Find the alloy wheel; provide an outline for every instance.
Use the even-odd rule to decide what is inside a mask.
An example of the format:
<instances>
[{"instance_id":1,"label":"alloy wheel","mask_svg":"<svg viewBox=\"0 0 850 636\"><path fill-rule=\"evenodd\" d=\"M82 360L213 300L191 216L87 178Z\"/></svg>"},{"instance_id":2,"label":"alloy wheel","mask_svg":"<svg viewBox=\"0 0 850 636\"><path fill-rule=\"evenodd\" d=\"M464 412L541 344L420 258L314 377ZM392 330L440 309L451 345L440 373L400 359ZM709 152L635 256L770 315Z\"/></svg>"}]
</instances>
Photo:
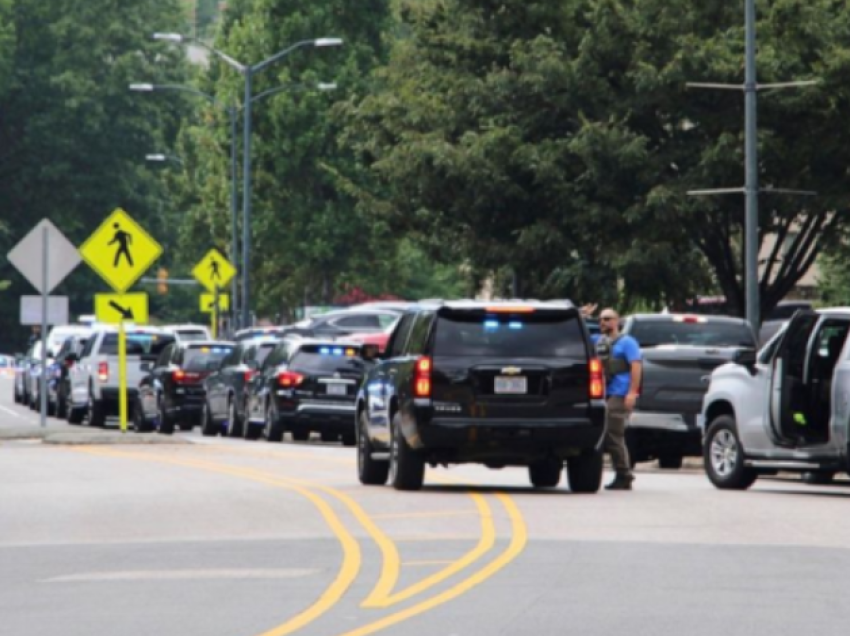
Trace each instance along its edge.
<instances>
[{"instance_id":1,"label":"alloy wheel","mask_svg":"<svg viewBox=\"0 0 850 636\"><path fill-rule=\"evenodd\" d=\"M714 437L711 442L710 453L712 467L718 476L726 478L732 475L736 468L739 460L739 448L737 440L730 430L721 430Z\"/></svg>"}]
</instances>

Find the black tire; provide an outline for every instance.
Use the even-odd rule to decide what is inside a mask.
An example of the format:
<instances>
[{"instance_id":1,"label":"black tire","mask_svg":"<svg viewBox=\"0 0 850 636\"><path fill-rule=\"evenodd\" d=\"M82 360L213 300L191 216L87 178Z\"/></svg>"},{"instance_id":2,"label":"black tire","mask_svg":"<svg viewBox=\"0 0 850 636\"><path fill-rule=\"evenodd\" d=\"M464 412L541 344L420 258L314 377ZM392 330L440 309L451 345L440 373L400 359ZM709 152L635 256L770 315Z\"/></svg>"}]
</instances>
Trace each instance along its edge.
<instances>
[{"instance_id":1,"label":"black tire","mask_svg":"<svg viewBox=\"0 0 850 636\"><path fill-rule=\"evenodd\" d=\"M341 442L344 447L352 447L357 444L356 433L353 431L349 432L346 432L340 435Z\"/></svg>"},{"instance_id":2,"label":"black tire","mask_svg":"<svg viewBox=\"0 0 850 636\"><path fill-rule=\"evenodd\" d=\"M283 424L275 406L271 400L266 406L265 413L264 427L263 431L267 441L278 443L282 442L284 433L283 428Z\"/></svg>"},{"instance_id":3,"label":"black tire","mask_svg":"<svg viewBox=\"0 0 850 636\"><path fill-rule=\"evenodd\" d=\"M243 436L243 423L237 412L236 403L234 398L230 398L228 401L228 419L227 436L237 438Z\"/></svg>"},{"instance_id":4,"label":"black tire","mask_svg":"<svg viewBox=\"0 0 850 636\"><path fill-rule=\"evenodd\" d=\"M834 471L811 471L802 473L801 480L805 483L811 485L831 485L834 481L836 474Z\"/></svg>"},{"instance_id":5,"label":"black tire","mask_svg":"<svg viewBox=\"0 0 850 636\"><path fill-rule=\"evenodd\" d=\"M658 464L661 469L670 470L677 470L682 468L683 462L683 456L678 454L663 454L658 457Z\"/></svg>"},{"instance_id":6,"label":"black tire","mask_svg":"<svg viewBox=\"0 0 850 636\"><path fill-rule=\"evenodd\" d=\"M745 455L738 436L734 417L727 415L720 415L710 423L704 440L703 455L706 474L713 485L719 489L744 490L748 488L756 481L758 474L752 469L748 468L744 465Z\"/></svg>"},{"instance_id":7,"label":"black tire","mask_svg":"<svg viewBox=\"0 0 850 636\"><path fill-rule=\"evenodd\" d=\"M551 488L555 487L560 483L563 466L563 462L554 458L548 458L529 465L528 469L530 481L535 488Z\"/></svg>"},{"instance_id":8,"label":"black tire","mask_svg":"<svg viewBox=\"0 0 850 636\"><path fill-rule=\"evenodd\" d=\"M245 416L243 420L243 438L246 440L258 440L262 433L262 427L251 423L250 419L247 416L248 412L246 407Z\"/></svg>"},{"instance_id":9,"label":"black tire","mask_svg":"<svg viewBox=\"0 0 850 636\"><path fill-rule=\"evenodd\" d=\"M67 413L68 407L67 400L64 395L60 394L57 398L57 403L55 415L58 419L67 419Z\"/></svg>"},{"instance_id":10,"label":"black tire","mask_svg":"<svg viewBox=\"0 0 850 636\"><path fill-rule=\"evenodd\" d=\"M134 432L139 433L144 433L151 432L154 428L152 424L146 420L141 402L137 400L133 408L132 424Z\"/></svg>"},{"instance_id":11,"label":"black tire","mask_svg":"<svg viewBox=\"0 0 850 636\"><path fill-rule=\"evenodd\" d=\"M293 428L291 432L293 440L302 442L310 440L310 430L307 428Z\"/></svg>"},{"instance_id":12,"label":"black tire","mask_svg":"<svg viewBox=\"0 0 850 636\"><path fill-rule=\"evenodd\" d=\"M17 381L15 381L15 383L13 387L13 399L15 404L20 404L22 401L21 393L18 391L17 386Z\"/></svg>"},{"instance_id":13,"label":"black tire","mask_svg":"<svg viewBox=\"0 0 850 636\"><path fill-rule=\"evenodd\" d=\"M572 493L597 493L601 486L603 471L603 457L601 451L593 450L579 456L567 459L567 476L570 489Z\"/></svg>"},{"instance_id":14,"label":"black tire","mask_svg":"<svg viewBox=\"0 0 850 636\"><path fill-rule=\"evenodd\" d=\"M74 407L73 403L69 403L67 407L66 420L69 424L74 425L78 425L82 423L85 418L86 412L85 408Z\"/></svg>"},{"instance_id":15,"label":"black tire","mask_svg":"<svg viewBox=\"0 0 850 636\"><path fill-rule=\"evenodd\" d=\"M409 491L421 490L424 480L425 465L424 457L409 446L401 431L400 416L397 412L393 418L392 422L389 479L390 483L396 490Z\"/></svg>"},{"instance_id":16,"label":"black tire","mask_svg":"<svg viewBox=\"0 0 850 636\"><path fill-rule=\"evenodd\" d=\"M90 392L87 412L88 426L93 427L100 428L104 427L106 420L106 414L103 402L95 399Z\"/></svg>"},{"instance_id":17,"label":"black tire","mask_svg":"<svg viewBox=\"0 0 850 636\"><path fill-rule=\"evenodd\" d=\"M162 404L162 399L160 398L157 402L157 407L158 429L160 434L173 435L175 428L175 422L174 418L166 413Z\"/></svg>"},{"instance_id":18,"label":"black tire","mask_svg":"<svg viewBox=\"0 0 850 636\"><path fill-rule=\"evenodd\" d=\"M390 466L389 461L382 461L374 460L371 455L372 451L372 446L370 441L366 432L365 417L365 411L361 411L359 418L360 422L357 432L358 451L357 452L357 464L359 481L364 485L385 485L388 479Z\"/></svg>"},{"instance_id":19,"label":"black tire","mask_svg":"<svg viewBox=\"0 0 850 636\"><path fill-rule=\"evenodd\" d=\"M203 436L210 437L216 436L219 432L219 426L214 421L211 414L208 402L206 400L202 409L201 424L201 432Z\"/></svg>"},{"instance_id":20,"label":"black tire","mask_svg":"<svg viewBox=\"0 0 850 636\"><path fill-rule=\"evenodd\" d=\"M46 405L46 412L47 416L55 417L57 412L57 406L54 402L53 404L48 397Z\"/></svg>"}]
</instances>

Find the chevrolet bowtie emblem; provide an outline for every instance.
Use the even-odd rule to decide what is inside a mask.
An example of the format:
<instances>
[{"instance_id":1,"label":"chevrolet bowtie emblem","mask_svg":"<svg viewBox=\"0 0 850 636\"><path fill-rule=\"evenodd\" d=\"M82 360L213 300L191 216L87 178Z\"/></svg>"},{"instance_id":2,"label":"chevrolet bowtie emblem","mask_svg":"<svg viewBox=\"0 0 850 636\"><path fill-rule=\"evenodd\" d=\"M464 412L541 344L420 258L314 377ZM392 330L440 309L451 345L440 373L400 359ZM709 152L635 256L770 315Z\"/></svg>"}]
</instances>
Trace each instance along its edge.
<instances>
[{"instance_id":1,"label":"chevrolet bowtie emblem","mask_svg":"<svg viewBox=\"0 0 850 636\"><path fill-rule=\"evenodd\" d=\"M521 373L523 369L516 367L506 367L501 370L502 375L503 374L508 375L517 375Z\"/></svg>"}]
</instances>

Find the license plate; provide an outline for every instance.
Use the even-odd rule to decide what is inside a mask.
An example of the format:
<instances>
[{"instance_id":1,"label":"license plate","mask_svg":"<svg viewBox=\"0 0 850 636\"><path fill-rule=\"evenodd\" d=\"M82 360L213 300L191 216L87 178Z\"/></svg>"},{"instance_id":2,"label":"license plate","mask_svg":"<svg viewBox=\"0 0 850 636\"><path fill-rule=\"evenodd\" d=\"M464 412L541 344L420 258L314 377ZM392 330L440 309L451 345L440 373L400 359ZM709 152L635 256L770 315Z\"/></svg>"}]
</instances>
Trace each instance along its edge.
<instances>
[{"instance_id":1,"label":"license plate","mask_svg":"<svg viewBox=\"0 0 850 636\"><path fill-rule=\"evenodd\" d=\"M527 394L527 378L523 376L512 377L498 376L495 378L494 389L495 394Z\"/></svg>"},{"instance_id":2,"label":"license plate","mask_svg":"<svg viewBox=\"0 0 850 636\"><path fill-rule=\"evenodd\" d=\"M344 384L327 384L327 395L347 395L347 386Z\"/></svg>"}]
</instances>

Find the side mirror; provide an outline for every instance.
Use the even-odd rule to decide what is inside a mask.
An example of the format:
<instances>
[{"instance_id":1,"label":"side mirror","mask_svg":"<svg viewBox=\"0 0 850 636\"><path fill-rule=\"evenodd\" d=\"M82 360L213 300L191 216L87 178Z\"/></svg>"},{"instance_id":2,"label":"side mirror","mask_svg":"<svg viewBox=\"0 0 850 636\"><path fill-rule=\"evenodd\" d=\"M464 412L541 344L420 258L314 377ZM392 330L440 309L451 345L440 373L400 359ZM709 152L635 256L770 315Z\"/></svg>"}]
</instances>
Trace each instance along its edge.
<instances>
[{"instance_id":1,"label":"side mirror","mask_svg":"<svg viewBox=\"0 0 850 636\"><path fill-rule=\"evenodd\" d=\"M739 349L734 353L732 361L736 364L746 367L753 374L757 361L757 352L755 349L747 348Z\"/></svg>"},{"instance_id":2,"label":"side mirror","mask_svg":"<svg viewBox=\"0 0 850 636\"><path fill-rule=\"evenodd\" d=\"M381 358L380 350L377 344L364 344L361 348L361 359L368 361L373 361L377 360Z\"/></svg>"},{"instance_id":3,"label":"side mirror","mask_svg":"<svg viewBox=\"0 0 850 636\"><path fill-rule=\"evenodd\" d=\"M146 373L149 373L152 369L152 363L148 362L142 362L140 366L140 370Z\"/></svg>"}]
</instances>

